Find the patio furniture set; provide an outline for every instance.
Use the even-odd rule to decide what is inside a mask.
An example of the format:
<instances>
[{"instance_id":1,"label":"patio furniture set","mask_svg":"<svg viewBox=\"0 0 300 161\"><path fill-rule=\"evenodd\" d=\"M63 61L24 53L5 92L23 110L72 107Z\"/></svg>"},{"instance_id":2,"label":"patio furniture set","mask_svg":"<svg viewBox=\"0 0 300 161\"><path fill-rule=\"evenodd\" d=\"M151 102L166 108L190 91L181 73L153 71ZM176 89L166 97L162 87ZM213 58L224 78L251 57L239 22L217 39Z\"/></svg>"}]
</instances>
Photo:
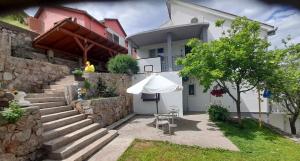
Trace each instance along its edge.
<instances>
[{"instance_id":1,"label":"patio furniture set","mask_svg":"<svg viewBox=\"0 0 300 161\"><path fill-rule=\"evenodd\" d=\"M167 133L171 135L174 134L174 128L178 127L177 126L175 123L176 117L177 119L179 115L179 111L178 108L170 108L168 113L166 114L154 114L155 120L155 127L159 129L160 125L161 126L164 133Z\"/></svg>"}]
</instances>

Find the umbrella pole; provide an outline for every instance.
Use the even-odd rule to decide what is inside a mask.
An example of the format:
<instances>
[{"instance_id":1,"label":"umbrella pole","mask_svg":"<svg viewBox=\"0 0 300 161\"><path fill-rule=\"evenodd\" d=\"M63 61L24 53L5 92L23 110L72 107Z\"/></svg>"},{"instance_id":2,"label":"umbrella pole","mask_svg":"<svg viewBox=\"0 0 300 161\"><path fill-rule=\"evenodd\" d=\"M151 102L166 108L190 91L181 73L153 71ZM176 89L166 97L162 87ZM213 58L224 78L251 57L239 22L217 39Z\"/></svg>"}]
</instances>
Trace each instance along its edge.
<instances>
[{"instance_id":1,"label":"umbrella pole","mask_svg":"<svg viewBox=\"0 0 300 161\"><path fill-rule=\"evenodd\" d=\"M156 103L157 115L158 113L158 93L156 93Z\"/></svg>"}]
</instances>

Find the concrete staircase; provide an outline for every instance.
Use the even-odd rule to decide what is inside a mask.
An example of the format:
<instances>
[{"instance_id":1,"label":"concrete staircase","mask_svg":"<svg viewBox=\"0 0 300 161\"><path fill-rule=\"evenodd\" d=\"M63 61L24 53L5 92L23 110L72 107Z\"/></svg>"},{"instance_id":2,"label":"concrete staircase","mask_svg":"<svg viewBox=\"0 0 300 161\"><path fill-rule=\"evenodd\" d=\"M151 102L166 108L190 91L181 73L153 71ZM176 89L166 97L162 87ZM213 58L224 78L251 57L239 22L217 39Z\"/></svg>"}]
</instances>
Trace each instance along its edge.
<instances>
[{"instance_id":1,"label":"concrete staircase","mask_svg":"<svg viewBox=\"0 0 300 161\"><path fill-rule=\"evenodd\" d=\"M34 106L39 106L41 113L41 118L43 125L44 130L43 135L43 147L46 151L47 156L47 160L81 161L87 159L91 155L103 147L112 140L118 135L116 130L109 130L105 128L101 128L99 124L95 123L91 120L86 118L85 114L81 114L75 110L69 105L67 105L64 96L64 85L76 83L73 76L68 76L48 86L47 86L43 93L27 94L26 100L30 101Z\"/></svg>"}]
</instances>

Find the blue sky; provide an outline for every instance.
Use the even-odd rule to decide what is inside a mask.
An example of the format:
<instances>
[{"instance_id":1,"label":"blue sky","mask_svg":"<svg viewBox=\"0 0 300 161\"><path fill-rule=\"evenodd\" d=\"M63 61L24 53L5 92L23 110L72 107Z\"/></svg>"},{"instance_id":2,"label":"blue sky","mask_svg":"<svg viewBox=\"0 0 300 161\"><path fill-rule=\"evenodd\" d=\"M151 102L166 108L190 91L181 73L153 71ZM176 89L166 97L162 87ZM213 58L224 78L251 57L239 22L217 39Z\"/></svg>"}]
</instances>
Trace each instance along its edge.
<instances>
[{"instance_id":1,"label":"blue sky","mask_svg":"<svg viewBox=\"0 0 300 161\"><path fill-rule=\"evenodd\" d=\"M113 2L86 2L71 4L65 4L64 6L85 10L94 17L100 20L104 18L118 18L128 35L147 30L156 28L169 19L168 18L167 9L165 4L165 0L156 0L132 1ZM272 43L272 47L282 47L281 39L290 35L292 39L292 43L300 43L300 12L297 10L289 6L267 5L255 0L186 0L216 9L242 16L246 16L249 18L273 25L278 28L276 35L269 38L270 42ZM28 14L32 15L36 12L37 8L30 8L25 10Z\"/></svg>"}]
</instances>

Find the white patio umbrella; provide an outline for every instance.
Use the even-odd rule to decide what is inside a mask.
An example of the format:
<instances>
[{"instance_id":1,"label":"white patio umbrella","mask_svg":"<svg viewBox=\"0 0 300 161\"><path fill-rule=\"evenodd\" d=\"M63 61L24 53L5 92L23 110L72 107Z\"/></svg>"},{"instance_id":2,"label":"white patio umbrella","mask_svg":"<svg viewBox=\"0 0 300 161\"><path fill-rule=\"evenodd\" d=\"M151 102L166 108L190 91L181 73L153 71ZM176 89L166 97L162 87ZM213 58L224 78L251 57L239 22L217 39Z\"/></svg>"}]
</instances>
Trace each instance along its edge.
<instances>
[{"instance_id":1,"label":"white patio umbrella","mask_svg":"<svg viewBox=\"0 0 300 161\"><path fill-rule=\"evenodd\" d=\"M181 91L183 89L182 85L179 85L160 75L156 74L152 74L152 75L139 82L132 86L127 89L127 93L138 94L142 93L151 94L156 94L156 102L157 114L158 112L158 101L157 96L158 98L158 93L168 93L177 91Z\"/></svg>"}]
</instances>

